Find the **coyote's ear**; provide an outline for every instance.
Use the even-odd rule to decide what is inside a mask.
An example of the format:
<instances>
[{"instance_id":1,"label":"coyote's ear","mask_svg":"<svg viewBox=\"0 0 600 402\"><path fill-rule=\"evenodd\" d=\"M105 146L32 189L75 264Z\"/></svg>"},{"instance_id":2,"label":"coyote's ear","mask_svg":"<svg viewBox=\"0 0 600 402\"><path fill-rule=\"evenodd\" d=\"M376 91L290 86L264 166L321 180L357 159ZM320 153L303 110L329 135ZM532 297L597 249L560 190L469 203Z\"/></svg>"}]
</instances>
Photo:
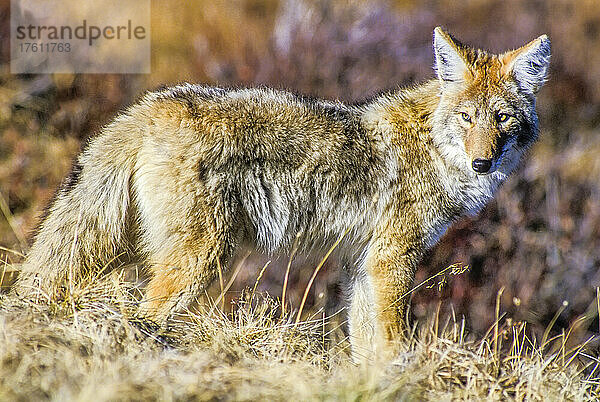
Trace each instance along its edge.
<instances>
[{"instance_id":1,"label":"coyote's ear","mask_svg":"<svg viewBox=\"0 0 600 402\"><path fill-rule=\"evenodd\" d=\"M551 55L551 47L549 38L545 35L543 35L520 48L506 53L501 56L501 60L503 64L502 71L505 76L511 74L518 83L523 91L534 96L541 88L545 82Z\"/></svg>"},{"instance_id":2,"label":"coyote's ear","mask_svg":"<svg viewBox=\"0 0 600 402\"><path fill-rule=\"evenodd\" d=\"M468 66L463 58L459 45L449 34L443 31L440 27L435 27L433 42L435 54L435 67L438 77L442 83L449 82L459 82L464 80L465 74L469 71Z\"/></svg>"}]
</instances>

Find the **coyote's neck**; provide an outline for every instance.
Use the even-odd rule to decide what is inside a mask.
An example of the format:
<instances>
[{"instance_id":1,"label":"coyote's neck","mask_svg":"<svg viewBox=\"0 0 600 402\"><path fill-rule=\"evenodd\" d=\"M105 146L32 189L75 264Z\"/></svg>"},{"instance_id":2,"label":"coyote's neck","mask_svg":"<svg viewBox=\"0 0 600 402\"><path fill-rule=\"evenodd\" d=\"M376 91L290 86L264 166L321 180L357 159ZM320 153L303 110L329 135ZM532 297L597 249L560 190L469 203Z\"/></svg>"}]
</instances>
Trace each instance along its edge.
<instances>
[{"instance_id":1,"label":"coyote's neck","mask_svg":"<svg viewBox=\"0 0 600 402\"><path fill-rule=\"evenodd\" d=\"M403 89L393 92L382 94L371 102L361 107L361 113L363 122L371 132L380 132L391 142L397 142L398 137L414 134L419 135L425 142L431 127L431 118L439 102L439 84L437 80L433 80L416 87Z\"/></svg>"}]
</instances>

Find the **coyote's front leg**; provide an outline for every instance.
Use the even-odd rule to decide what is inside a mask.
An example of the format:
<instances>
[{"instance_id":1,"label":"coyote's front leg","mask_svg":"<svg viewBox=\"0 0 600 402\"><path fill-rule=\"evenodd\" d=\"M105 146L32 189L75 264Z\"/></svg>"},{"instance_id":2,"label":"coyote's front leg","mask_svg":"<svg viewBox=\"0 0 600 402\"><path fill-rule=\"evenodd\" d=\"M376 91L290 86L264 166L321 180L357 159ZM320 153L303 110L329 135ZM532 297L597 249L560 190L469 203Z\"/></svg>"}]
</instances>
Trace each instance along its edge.
<instances>
[{"instance_id":1,"label":"coyote's front leg","mask_svg":"<svg viewBox=\"0 0 600 402\"><path fill-rule=\"evenodd\" d=\"M353 359L359 361L375 357L385 359L395 352L395 343L402 335L405 329L405 315L416 266L419 258L414 242L407 241L410 237L404 237L399 233L383 233L372 242L366 258L357 269L357 274L353 276L351 305L349 313L349 325Z\"/></svg>"}]
</instances>

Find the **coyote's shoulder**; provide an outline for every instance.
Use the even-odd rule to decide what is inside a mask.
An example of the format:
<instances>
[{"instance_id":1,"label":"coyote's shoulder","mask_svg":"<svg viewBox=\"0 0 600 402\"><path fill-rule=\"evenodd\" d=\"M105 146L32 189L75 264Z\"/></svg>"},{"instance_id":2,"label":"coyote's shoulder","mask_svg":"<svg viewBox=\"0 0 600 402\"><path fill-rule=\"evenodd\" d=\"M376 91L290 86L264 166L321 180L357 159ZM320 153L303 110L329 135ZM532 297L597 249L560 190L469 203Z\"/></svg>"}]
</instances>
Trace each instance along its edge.
<instances>
[{"instance_id":1,"label":"coyote's shoulder","mask_svg":"<svg viewBox=\"0 0 600 402\"><path fill-rule=\"evenodd\" d=\"M305 251L336 247L342 280L348 292L349 335L355 357L392 348L394 339L402 332L406 300L418 261L456 219L479 210L493 195L538 136L535 98L545 79L550 55L549 41L545 35L516 50L494 55L467 47L437 28L434 37L437 78L416 87L388 92L358 105L314 99L272 89L225 89L186 84L149 93L109 124L82 152L71 175L57 195L27 257L16 291L24 294L36 290L55 298L66 280L79 280L127 258L136 259L151 275L138 314L165 323L175 313L185 308L233 259L238 249L249 246L267 253L289 253L294 245Z\"/></svg>"}]
</instances>

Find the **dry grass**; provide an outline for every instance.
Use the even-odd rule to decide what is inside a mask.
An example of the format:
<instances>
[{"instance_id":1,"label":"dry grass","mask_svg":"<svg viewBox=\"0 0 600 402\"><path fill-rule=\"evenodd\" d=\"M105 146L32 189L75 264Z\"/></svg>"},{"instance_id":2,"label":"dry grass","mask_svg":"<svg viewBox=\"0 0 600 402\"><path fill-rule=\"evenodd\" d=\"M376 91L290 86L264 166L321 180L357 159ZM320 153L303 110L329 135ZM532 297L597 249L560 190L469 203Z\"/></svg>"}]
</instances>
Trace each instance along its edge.
<instances>
[{"instance_id":1,"label":"dry grass","mask_svg":"<svg viewBox=\"0 0 600 402\"><path fill-rule=\"evenodd\" d=\"M0 400L259 400L378 400L387 399L592 400L600 395L597 374L598 360L585 355L583 346L567 350L564 335L538 346L529 335L524 323L507 323L500 318L484 338L477 339L465 333L465 323L450 319L444 324L438 319L415 327L395 360L388 364L352 365L347 356L347 341L333 341L328 320L318 311L297 325L290 314L281 317L279 302L268 295L247 293L238 300L231 314L225 315L217 305L208 304L174 322L170 328L162 330L131 318L137 289L114 274L75 288L73 294L59 303L25 301L11 295L0 295Z\"/></svg>"}]
</instances>

